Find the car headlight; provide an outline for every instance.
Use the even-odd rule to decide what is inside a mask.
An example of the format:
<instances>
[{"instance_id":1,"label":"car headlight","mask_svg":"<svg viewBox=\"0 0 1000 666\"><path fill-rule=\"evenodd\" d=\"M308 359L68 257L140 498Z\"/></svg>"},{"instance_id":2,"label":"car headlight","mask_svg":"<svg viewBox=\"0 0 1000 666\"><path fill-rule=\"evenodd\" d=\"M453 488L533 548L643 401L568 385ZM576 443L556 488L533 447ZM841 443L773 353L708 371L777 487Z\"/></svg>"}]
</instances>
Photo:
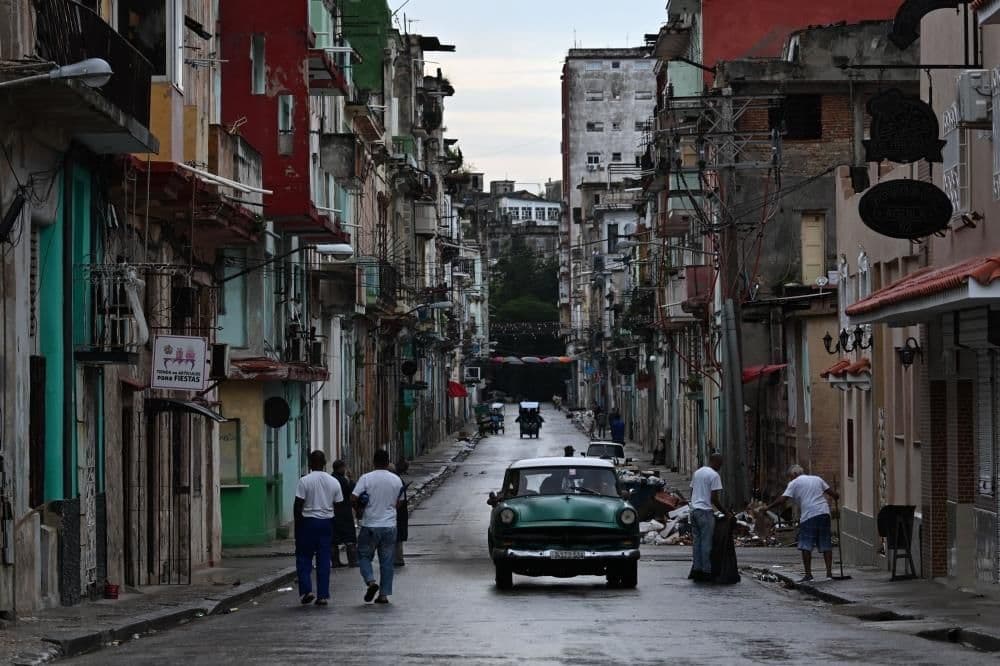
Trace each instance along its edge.
<instances>
[{"instance_id":1,"label":"car headlight","mask_svg":"<svg viewBox=\"0 0 1000 666\"><path fill-rule=\"evenodd\" d=\"M631 508L624 508L619 515L619 520L621 524L626 526L630 526L636 523L637 518L637 514L635 510Z\"/></svg>"},{"instance_id":2,"label":"car headlight","mask_svg":"<svg viewBox=\"0 0 1000 666\"><path fill-rule=\"evenodd\" d=\"M516 514L514 510L508 507L504 507L499 513L499 519L501 523L508 526L514 523L516 518Z\"/></svg>"}]
</instances>

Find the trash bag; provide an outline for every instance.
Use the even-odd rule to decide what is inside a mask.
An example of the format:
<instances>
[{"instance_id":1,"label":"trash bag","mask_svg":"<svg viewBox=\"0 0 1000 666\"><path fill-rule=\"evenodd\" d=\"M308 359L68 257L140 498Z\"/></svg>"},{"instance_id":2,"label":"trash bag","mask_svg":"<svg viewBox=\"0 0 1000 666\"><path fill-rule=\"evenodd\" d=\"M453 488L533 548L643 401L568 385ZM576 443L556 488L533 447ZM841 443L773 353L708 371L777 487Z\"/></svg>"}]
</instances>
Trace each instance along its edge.
<instances>
[{"instance_id":1,"label":"trash bag","mask_svg":"<svg viewBox=\"0 0 1000 666\"><path fill-rule=\"evenodd\" d=\"M716 521L711 552L711 563L713 578L713 582L723 584L732 584L739 583L741 579L735 550L734 531L736 521L734 517L718 517Z\"/></svg>"}]
</instances>

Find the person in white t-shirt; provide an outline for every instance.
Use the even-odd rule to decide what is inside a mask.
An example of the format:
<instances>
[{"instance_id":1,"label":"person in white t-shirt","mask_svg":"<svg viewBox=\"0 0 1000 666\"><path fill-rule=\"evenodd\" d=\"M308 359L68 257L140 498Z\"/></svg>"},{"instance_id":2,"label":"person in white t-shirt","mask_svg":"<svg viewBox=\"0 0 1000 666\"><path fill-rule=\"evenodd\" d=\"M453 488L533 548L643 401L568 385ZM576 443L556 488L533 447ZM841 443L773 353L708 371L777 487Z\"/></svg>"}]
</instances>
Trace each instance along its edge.
<instances>
[{"instance_id":1,"label":"person in white t-shirt","mask_svg":"<svg viewBox=\"0 0 1000 666\"><path fill-rule=\"evenodd\" d=\"M330 595L329 584L331 564L331 550L333 530L334 504L344 500L340 483L325 471L326 459L324 452L316 450L310 453L309 460L310 472L298 481L293 511L295 518L296 560L300 598L302 605L314 602L319 606L327 606ZM314 558L316 562L316 574L317 594L312 593L312 571Z\"/></svg>"},{"instance_id":2,"label":"person in white t-shirt","mask_svg":"<svg viewBox=\"0 0 1000 666\"><path fill-rule=\"evenodd\" d=\"M723 486L719 471L723 463L723 456L717 452L710 455L709 464L698 469L691 479L690 518L693 541L693 564L689 578L696 582L708 582L712 580L711 554L715 521L715 511L726 513L721 504L720 496Z\"/></svg>"},{"instance_id":3,"label":"person in white t-shirt","mask_svg":"<svg viewBox=\"0 0 1000 666\"><path fill-rule=\"evenodd\" d=\"M804 571L804 575L799 582L813 581L811 567L812 551L814 547L823 554L827 572L827 580L833 580L832 565L831 515L827 497L839 500L839 494L835 491L819 476L807 475L801 466L793 464L788 473L791 480L783 494L768 506L768 510L774 510L784 505L789 498L798 505L800 512L798 546L801 552Z\"/></svg>"},{"instance_id":4,"label":"person in white t-shirt","mask_svg":"<svg viewBox=\"0 0 1000 666\"><path fill-rule=\"evenodd\" d=\"M365 601L386 604L392 592L395 544L397 533L397 510L403 490L403 484L399 476L388 470L390 458L387 450L381 449L374 454L374 470L361 476L353 490L351 500L356 509L362 510L358 540L359 569L366 585ZM373 562L376 552L378 553L380 573L379 583L374 579Z\"/></svg>"}]
</instances>

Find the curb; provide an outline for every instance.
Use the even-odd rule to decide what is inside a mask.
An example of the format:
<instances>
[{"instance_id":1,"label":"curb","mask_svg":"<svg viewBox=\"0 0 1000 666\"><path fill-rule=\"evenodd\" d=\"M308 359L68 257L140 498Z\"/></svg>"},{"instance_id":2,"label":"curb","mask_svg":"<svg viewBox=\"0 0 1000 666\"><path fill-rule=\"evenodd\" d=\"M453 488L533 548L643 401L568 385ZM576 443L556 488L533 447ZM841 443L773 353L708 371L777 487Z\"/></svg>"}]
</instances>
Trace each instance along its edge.
<instances>
[{"instance_id":1,"label":"curb","mask_svg":"<svg viewBox=\"0 0 1000 666\"><path fill-rule=\"evenodd\" d=\"M44 664L63 658L68 658L101 650L109 643L116 641L124 642L132 640L132 636L170 629L193 619L210 615L227 613L231 609L259 595L274 590L295 578L295 567L287 567L275 573L238 586L233 592L222 597L206 598L177 607L134 616L125 623L103 629L61 636L44 637L42 640L53 645L54 649L34 660L22 662L26 664Z\"/></svg>"},{"instance_id":2,"label":"curb","mask_svg":"<svg viewBox=\"0 0 1000 666\"><path fill-rule=\"evenodd\" d=\"M791 577L785 574L772 569L756 567L746 567L746 571L773 576L779 580L786 588L797 590L831 604L836 605L845 605L858 603L858 600L844 595L838 594L821 586L810 583L800 583L796 581Z\"/></svg>"}]
</instances>

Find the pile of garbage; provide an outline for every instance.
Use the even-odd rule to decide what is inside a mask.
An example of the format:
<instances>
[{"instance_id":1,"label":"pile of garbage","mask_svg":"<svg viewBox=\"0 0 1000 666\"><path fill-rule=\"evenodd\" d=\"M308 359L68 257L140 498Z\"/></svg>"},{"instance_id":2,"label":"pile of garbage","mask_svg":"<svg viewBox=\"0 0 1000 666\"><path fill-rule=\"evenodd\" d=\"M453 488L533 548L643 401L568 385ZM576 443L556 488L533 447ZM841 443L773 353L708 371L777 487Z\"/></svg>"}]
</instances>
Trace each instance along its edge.
<instances>
[{"instance_id":1,"label":"pile of garbage","mask_svg":"<svg viewBox=\"0 0 1000 666\"><path fill-rule=\"evenodd\" d=\"M658 491L647 502L633 503L640 515L639 531L644 545L691 545L692 533L690 521L690 505L677 491ZM742 547L782 547L795 545L797 535L795 526L781 523L777 515L766 510L766 504L758 502L751 505L736 515L735 544ZM645 478L647 484L651 481Z\"/></svg>"}]
</instances>

